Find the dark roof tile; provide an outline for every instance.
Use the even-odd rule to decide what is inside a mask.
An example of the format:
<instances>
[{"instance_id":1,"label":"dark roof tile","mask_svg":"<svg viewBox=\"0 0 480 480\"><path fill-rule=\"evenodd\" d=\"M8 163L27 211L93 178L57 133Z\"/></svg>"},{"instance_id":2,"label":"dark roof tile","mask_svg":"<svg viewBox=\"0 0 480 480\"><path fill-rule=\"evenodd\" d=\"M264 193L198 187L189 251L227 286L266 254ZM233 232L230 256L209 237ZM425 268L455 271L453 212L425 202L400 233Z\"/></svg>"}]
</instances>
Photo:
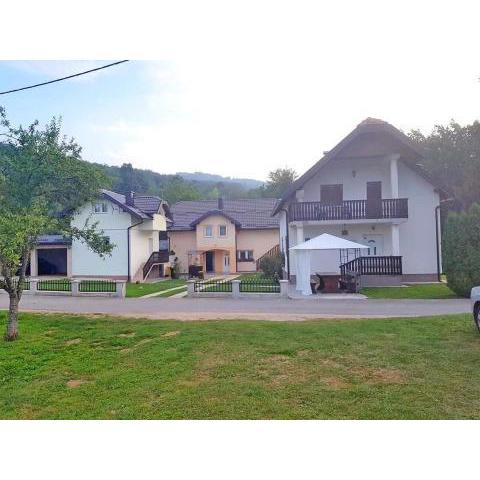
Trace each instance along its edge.
<instances>
[{"instance_id":1,"label":"dark roof tile","mask_svg":"<svg viewBox=\"0 0 480 480\"><path fill-rule=\"evenodd\" d=\"M262 199L251 199L223 200L223 213L228 217L239 223L242 229L259 229L278 228L279 222L277 218L271 216L273 210L278 200L270 197ZM174 231L193 230L192 225L201 217L210 211L214 212L218 212L218 200L203 200L201 201L181 201L171 206L171 211L173 219L173 223L168 229Z\"/></svg>"}]
</instances>

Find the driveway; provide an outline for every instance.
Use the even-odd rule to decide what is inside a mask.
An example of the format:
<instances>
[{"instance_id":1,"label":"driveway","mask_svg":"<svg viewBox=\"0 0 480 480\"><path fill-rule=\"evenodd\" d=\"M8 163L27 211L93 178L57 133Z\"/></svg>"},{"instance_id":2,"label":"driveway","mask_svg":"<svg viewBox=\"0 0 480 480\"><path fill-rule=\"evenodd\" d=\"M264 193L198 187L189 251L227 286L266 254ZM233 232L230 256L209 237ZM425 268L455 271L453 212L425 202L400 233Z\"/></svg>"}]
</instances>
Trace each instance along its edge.
<instances>
[{"instance_id":1,"label":"driveway","mask_svg":"<svg viewBox=\"0 0 480 480\"><path fill-rule=\"evenodd\" d=\"M349 299L348 301L335 299L314 301L298 299L252 298L233 299L229 298L129 298L122 299L101 297L35 296L24 295L20 305L21 310L26 311L63 312L79 314L102 314L114 316L135 317L158 319L198 320L207 319L261 319L282 321L287 320L296 321L321 318L374 318L426 316L470 313L470 303L468 299L428 300L397 300ZM0 309L8 309L8 296L3 294L0 297Z\"/></svg>"}]
</instances>

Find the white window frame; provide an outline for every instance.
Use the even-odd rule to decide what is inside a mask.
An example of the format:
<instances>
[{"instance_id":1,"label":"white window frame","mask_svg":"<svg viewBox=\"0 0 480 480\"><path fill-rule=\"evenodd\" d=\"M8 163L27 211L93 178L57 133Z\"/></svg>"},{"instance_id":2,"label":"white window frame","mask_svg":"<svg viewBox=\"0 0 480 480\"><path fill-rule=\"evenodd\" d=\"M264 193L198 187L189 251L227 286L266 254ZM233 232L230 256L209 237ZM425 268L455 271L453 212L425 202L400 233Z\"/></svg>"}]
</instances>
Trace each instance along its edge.
<instances>
[{"instance_id":1,"label":"white window frame","mask_svg":"<svg viewBox=\"0 0 480 480\"><path fill-rule=\"evenodd\" d=\"M108 213L108 206L106 202L98 202L94 204L93 211L96 214L103 214ZM97 207L101 207L97 209Z\"/></svg>"},{"instance_id":2,"label":"white window frame","mask_svg":"<svg viewBox=\"0 0 480 480\"><path fill-rule=\"evenodd\" d=\"M218 233L219 237L223 238L228 236L228 232L227 225L219 225L218 228ZM225 228L225 233L223 236L221 232L222 227Z\"/></svg>"},{"instance_id":3,"label":"white window frame","mask_svg":"<svg viewBox=\"0 0 480 480\"><path fill-rule=\"evenodd\" d=\"M205 225L204 228L204 237L207 238L212 238L213 236L213 226L211 225ZM210 229L211 234L207 234L207 229Z\"/></svg>"}]
</instances>

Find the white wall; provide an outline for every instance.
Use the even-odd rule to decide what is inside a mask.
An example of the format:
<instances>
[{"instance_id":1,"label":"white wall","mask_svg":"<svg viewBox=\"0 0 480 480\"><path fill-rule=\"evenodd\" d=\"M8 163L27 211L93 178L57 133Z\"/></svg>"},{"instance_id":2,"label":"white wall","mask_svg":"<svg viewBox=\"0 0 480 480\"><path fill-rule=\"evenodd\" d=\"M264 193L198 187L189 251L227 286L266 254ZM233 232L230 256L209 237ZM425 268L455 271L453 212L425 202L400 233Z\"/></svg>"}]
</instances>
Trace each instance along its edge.
<instances>
[{"instance_id":1,"label":"white wall","mask_svg":"<svg viewBox=\"0 0 480 480\"><path fill-rule=\"evenodd\" d=\"M139 226L130 228L130 241L131 253L130 260L132 281L143 281L143 273L142 269L143 265L148 259L153 251L158 251L159 247L159 235L158 231L150 230L143 230L139 224Z\"/></svg>"},{"instance_id":2,"label":"white wall","mask_svg":"<svg viewBox=\"0 0 480 480\"><path fill-rule=\"evenodd\" d=\"M390 161L388 157L371 159L335 159L331 161L326 165L313 177L304 184L304 201L320 201L320 185L343 184L343 196L344 200L355 200L366 199L366 183L372 181L382 181L382 198L391 198L390 175Z\"/></svg>"},{"instance_id":3,"label":"white wall","mask_svg":"<svg viewBox=\"0 0 480 480\"><path fill-rule=\"evenodd\" d=\"M128 259L127 240L127 228L131 225L132 221L131 215L126 213L114 204L103 199L107 205L108 213L93 213L93 206L90 204L85 206L75 217L72 222L72 225L80 228L84 227L87 220L91 224L98 222L98 229L103 230L103 234L109 237L111 243L115 245L111 255L102 259L95 253L82 243L76 240L72 241L72 276L127 276L128 272L127 257Z\"/></svg>"},{"instance_id":4,"label":"white wall","mask_svg":"<svg viewBox=\"0 0 480 480\"><path fill-rule=\"evenodd\" d=\"M400 253L402 257L403 272L407 274L430 273L436 273L437 269L436 262L435 208L439 203L439 195L431 184L405 165L399 162L399 197L408 198L409 215L408 221L400 225Z\"/></svg>"}]
</instances>

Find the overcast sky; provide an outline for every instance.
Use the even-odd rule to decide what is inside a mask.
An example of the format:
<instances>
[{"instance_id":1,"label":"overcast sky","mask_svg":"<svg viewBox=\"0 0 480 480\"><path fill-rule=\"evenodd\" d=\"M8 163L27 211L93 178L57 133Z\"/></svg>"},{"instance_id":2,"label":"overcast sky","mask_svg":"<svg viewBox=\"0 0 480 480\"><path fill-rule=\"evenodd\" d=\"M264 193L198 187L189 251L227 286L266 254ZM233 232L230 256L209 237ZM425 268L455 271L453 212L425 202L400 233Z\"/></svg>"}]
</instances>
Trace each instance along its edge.
<instances>
[{"instance_id":1,"label":"overcast sky","mask_svg":"<svg viewBox=\"0 0 480 480\"><path fill-rule=\"evenodd\" d=\"M163 173L198 171L263 179L271 169L282 166L294 167L300 175L367 116L381 118L406 131L416 128L428 133L435 124L445 124L452 118L464 124L479 118L480 72L478 29L478 14L473 3L455 2L428 4L406 1L384 7L388 2L333 2L320 7L313 3L291 3L295 8L258 8L253 15L252 10L222 11L221 3L216 11L219 17L206 23L195 22L195 11L183 24L193 32L186 42L179 36L174 48L167 45L158 49L160 61L132 61L93 75L0 97L12 121L26 123L36 118L44 122L54 115L63 116L65 133L74 136L84 148L83 155L86 160L118 165L124 162ZM47 80L107 63L100 61L0 61L0 91Z\"/></svg>"}]
</instances>

